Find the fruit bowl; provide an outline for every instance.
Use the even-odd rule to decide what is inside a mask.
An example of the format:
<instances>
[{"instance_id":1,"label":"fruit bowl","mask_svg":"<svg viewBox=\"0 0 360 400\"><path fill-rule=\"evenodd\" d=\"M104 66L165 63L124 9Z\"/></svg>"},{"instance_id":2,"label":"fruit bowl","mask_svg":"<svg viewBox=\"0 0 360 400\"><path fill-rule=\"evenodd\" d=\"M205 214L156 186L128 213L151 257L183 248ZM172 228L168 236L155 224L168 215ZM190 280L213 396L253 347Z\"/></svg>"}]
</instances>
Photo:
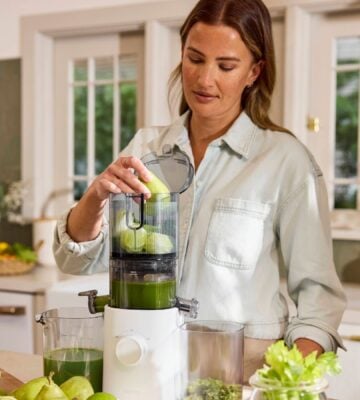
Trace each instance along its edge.
<instances>
[{"instance_id":1,"label":"fruit bowl","mask_svg":"<svg viewBox=\"0 0 360 400\"><path fill-rule=\"evenodd\" d=\"M30 272L35 266L37 257L36 252L30 248L24 245L19 243L15 243L12 245L6 242L0 242L0 276L18 275Z\"/></svg>"},{"instance_id":2,"label":"fruit bowl","mask_svg":"<svg viewBox=\"0 0 360 400\"><path fill-rule=\"evenodd\" d=\"M4 276L19 275L24 274L29 272L34 268L36 263L34 262L25 262L20 260L13 256L9 256L5 258L4 256L0 256L0 276Z\"/></svg>"}]
</instances>

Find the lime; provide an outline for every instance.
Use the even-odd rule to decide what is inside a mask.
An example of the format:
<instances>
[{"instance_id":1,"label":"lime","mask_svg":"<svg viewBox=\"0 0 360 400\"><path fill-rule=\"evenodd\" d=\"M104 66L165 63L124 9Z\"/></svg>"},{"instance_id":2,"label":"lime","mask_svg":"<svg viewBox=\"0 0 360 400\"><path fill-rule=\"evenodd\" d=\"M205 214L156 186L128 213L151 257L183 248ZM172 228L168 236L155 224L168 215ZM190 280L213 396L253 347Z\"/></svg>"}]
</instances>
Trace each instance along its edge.
<instances>
[{"instance_id":1,"label":"lime","mask_svg":"<svg viewBox=\"0 0 360 400\"><path fill-rule=\"evenodd\" d=\"M87 400L117 400L117 398L113 395L109 393L105 392L98 392L90 396Z\"/></svg>"}]
</instances>

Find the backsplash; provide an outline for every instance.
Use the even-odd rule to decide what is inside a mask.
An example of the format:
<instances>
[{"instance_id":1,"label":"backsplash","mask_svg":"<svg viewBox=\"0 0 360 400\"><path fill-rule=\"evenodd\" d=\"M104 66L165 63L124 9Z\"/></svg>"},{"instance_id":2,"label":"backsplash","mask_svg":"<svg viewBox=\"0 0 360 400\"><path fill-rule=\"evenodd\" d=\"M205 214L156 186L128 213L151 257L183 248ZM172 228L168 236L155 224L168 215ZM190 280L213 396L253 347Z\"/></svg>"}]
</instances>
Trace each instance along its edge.
<instances>
[{"instance_id":1,"label":"backsplash","mask_svg":"<svg viewBox=\"0 0 360 400\"><path fill-rule=\"evenodd\" d=\"M17 181L21 179L21 87L21 63L20 59L0 61L0 158L0 181L5 182ZM18 241L31 246L32 239L31 234L31 225L24 226L13 224L8 224L5 220L0 223L0 241L7 241L11 243Z\"/></svg>"}]
</instances>

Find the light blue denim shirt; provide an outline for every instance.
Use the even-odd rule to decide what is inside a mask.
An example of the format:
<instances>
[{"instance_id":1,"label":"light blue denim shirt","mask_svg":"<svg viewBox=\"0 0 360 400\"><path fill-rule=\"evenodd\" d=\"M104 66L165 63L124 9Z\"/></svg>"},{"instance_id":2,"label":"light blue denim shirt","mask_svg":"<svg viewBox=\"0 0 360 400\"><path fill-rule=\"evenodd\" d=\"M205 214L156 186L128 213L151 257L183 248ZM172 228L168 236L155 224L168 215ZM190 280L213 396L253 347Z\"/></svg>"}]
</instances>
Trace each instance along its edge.
<instances>
[{"instance_id":1,"label":"light blue denim shirt","mask_svg":"<svg viewBox=\"0 0 360 400\"><path fill-rule=\"evenodd\" d=\"M245 323L245 336L261 339L275 339L283 337L290 346L297 338L306 337L318 342L326 350L335 350L342 343L337 331L345 306L345 296L333 265L327 194L321 171L305 147L290 134L259 129L243 111L225 135L210 143L189 189L180 196L180 241L178 283L178 295L185 298L195 297L200 301L199 319L239 321ZM101 234L92 242L74 243L66 233L66 215L59 221L54 243L54 253L59 266L64 272L77 274L98 272L108 269L109 246L108 241L108 225L105 218ZM164 144L177 146L193 159L187 128L187 113L167 128L141 129L122 154L141 157L151 151L160 152ZM282 259L286 267L289 294L297 308L297 315L289 320L288 306L280 291L279 266Z\"/></svg>"}]
</instances>

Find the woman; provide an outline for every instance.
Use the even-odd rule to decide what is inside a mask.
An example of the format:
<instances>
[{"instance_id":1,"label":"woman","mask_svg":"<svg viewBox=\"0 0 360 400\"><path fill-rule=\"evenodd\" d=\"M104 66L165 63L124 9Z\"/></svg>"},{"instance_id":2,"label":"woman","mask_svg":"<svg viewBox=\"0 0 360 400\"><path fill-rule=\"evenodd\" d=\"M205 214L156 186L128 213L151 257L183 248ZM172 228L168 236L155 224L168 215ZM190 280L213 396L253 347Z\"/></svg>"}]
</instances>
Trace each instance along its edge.
<instances>
[{"instance_id":1,"label":"woman","mask_svg":"<svg viewBox=\"0 0 360 400\"><path fill-rule=\"evenodd\" d=\"M289 347L295 342L304 355L313 351L336 350L342 343L337 331L345 305L343 292L332 262L332 246L329 229L326 191L322 174L312 157L296 138L285 129L272 122L268 115L275 79L274 52L269 12L260 0L200 0L181 27L182 61L172 77L173 88L180 77L182 84L182 98L179 119L164 129L145 129L139 132L117 160L96 178L80 201L58 225L54 248L57 261L62 271L72 273L89 273L106 269L108 264L108 234L103 212L110 193L139 192L151 195L134 173L146 182L151 179L148 171L139 158L151 151L159 151L164 144L176 145L191 158L196 171L192 186L181 196L180 269L178 294L183 297L196 297L200 303L199 319L233 320L245 323L245 378L262 365L262 357L267 346L275 340L284 337ZM289 321L287 304L280 292L279 266L282 259L286 267L289 293L296 306L297 314Z\"/></svg>"}]
</instances>

